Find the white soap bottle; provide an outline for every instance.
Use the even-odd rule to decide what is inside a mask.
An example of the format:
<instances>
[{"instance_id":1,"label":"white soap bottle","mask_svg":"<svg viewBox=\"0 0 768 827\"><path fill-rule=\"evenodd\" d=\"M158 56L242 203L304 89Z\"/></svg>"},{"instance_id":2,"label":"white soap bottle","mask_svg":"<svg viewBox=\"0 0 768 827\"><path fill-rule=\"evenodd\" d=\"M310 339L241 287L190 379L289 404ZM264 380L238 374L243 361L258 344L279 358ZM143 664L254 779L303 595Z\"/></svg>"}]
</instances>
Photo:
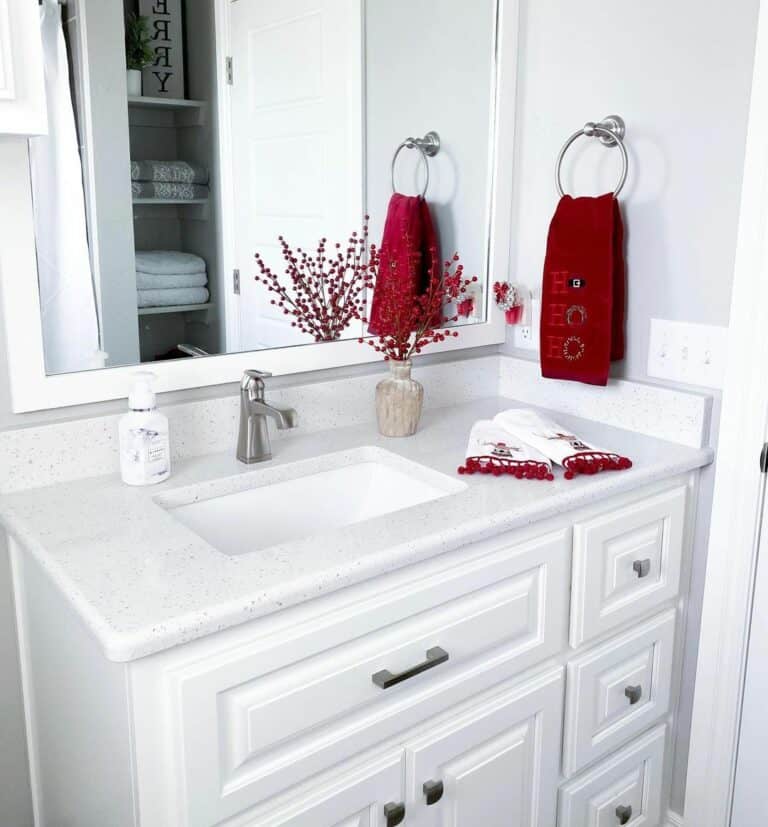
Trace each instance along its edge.
<instances>
[{"instance_id":1,"label":"white soap bottle","mask_svg":"<svg viewBox=\"0 0 768 827\"><path fill-rule=\"evenodd\" d=\"M168 479L171 469L169 430L168 418L156 409L156 398L153 386L155 375L149 372L134 373L135 384L128 398L130 412L122 417L119 423L119 439L121 474L124 483L134 486L142 486L156 484Z\"/></svg>"}]
</instances>

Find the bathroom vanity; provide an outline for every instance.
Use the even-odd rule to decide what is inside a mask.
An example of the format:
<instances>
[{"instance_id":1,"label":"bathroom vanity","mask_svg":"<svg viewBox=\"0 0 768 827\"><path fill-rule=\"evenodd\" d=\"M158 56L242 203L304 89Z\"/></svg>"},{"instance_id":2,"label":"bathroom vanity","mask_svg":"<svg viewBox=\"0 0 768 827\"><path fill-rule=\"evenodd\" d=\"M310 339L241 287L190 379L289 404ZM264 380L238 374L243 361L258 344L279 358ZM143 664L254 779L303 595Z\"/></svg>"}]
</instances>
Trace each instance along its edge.
<instances>
[{"instance_id":1,"label":"bathroom vanity","mask_svg":"<svg viewBox=\"0 0 768 827\"><path fill-rule=\"evenodd\" d=\"M563 424L634 459L631 471L549 482L458 476L455 470L470 422L516 404L493 397L428 412L424 429L411 440L386 441L365 424L280 439L273 462L256 469L238 466L230 452L185 460L171 481L148 491L127 490L111 475L18 492L3 498L0 513L10 532L37 823L158 827L227 825L380 827L398 825L569 827L666 825L698 470L711 460L711 452L560 414Z\"/></svg>"}]
</instances>

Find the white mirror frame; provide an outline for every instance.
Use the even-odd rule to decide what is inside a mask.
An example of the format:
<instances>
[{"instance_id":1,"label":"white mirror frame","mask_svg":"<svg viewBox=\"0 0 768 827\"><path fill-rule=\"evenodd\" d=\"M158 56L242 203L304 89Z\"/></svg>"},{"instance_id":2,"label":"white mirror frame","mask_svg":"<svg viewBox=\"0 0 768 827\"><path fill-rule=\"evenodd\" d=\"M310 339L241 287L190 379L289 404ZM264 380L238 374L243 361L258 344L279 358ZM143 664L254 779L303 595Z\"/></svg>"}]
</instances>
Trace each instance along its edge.
<instances>
[{"instance_id":1,"label":"white mirror frame","mask_svg":"<svg viewBox=\"0 0 768 827\"><path fill-rule=\"evenodd\" d=\"M12 410L17 413L90 403L126 397L136 365L57 375L45 374L29 169L28 145L25 138L0 136L0 296L5 327ZM432 353L458 350L502 343L505 338L505 320L490 296L492 282L506 279L509 273L519 24L519 0L498 0L495 72L495 128L490 137L493 150L491 185L487 301L487 322L462 327L460 336L429 348ZM278 376L379 361L382 356L352 340L328 344L310 344L290 347L151 363L159 393L237 382L246 368L258 368ZM223 0L217 0L217 14L221 14Z\"/></svg>"}]
</instances>

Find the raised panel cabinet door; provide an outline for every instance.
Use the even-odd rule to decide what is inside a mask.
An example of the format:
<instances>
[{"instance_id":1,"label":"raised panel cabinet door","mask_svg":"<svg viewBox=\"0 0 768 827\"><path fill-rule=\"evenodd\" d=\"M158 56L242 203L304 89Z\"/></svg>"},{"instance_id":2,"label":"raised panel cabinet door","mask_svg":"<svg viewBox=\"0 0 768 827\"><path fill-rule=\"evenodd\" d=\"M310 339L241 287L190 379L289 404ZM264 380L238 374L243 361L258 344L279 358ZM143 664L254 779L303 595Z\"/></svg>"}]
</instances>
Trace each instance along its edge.
<instances>
[{"instance_id":1,"label":"raised panel cabinet door","mask_svg":"<svg viewBox=\"0 0 768 827\"><path fill-rule=\"evenodd\" d=\"M42 46L41 41L38 3L27 0L0 0L0 134L29 136L43 134L47 131L47 119Z\"/></svg>"},{"instance_id":2,"label":"raised panel cabinet door","mask_svg":"<svg viewBox=\"0 0 768 827\"><path fill-rule=\"evenodd\" d=\"M268 810L262 808L221 823L222 827L395 827L397 823L410 824L405 818L405 805L403 799L403 751L395 751L359 768L340 773L337 777L304 794L298 793L293 800Z\"/></svg>"},{"instance_id":3,"label":"raised panel cabinet door","mask_svg":"<svg viewBox=\"0 0 768 827\"><path fill-rule=\"evenodd\" d=\"M555 824L563 702L563 669L557 668L523 685L507 689L468 712L459 712L454 720L446 720L422 738L406 745L406 774L408 822L409 827L549 827Z\"/></svg>"}]
</instances>

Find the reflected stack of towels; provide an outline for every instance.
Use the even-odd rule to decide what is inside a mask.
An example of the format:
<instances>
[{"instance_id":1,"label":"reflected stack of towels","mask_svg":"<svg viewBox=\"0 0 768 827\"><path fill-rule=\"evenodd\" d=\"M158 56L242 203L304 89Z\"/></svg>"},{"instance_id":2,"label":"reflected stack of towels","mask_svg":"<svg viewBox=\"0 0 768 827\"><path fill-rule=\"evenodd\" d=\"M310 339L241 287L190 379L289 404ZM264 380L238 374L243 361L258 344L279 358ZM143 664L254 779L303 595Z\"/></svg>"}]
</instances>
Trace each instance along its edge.
<instances>
[{"instance_id":1,"label":"reflected stack of towels","mask_svg":"<svg viewBox=\"0 0 768 827\"><path fill-rule=\"evenodd\" d=\"M136 251L136 277L138 308L205 304L209 301L208 279L205 261L199 256L184 252L156 250L156 251Z\"/></svg>"},{"instance_id":2,"label":"reflected stack of towels","mask_svg":"<svg viewBox=\"0 0 768 827\"><path fill-rule=\"evenodd\" d=\"M134 199L149 199L185 201L201 199L207 199L209 195L209 172L203 165L179 161L131 160L132 195Z\"/></svg>"}]
</instances>

